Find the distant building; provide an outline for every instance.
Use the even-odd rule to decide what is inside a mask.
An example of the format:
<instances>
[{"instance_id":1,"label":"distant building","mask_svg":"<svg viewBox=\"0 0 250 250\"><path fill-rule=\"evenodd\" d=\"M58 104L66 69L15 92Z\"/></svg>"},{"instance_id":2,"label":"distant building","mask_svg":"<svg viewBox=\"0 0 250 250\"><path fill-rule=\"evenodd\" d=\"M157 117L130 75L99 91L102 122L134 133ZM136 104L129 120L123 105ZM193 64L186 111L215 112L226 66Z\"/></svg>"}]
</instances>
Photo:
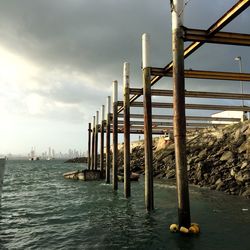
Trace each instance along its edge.
<instances>
[{"instance_id":1,"label":"distant building","mask_svg":"<svg viewBox=\"0 0 250 250\"><path fill-rule=\"evenodd\" d=\"M242 111L221 111L223 112L219 112L211 115L211 117L218 118L237 118L241 120L242 121L246 120L247 119L246 112ZM223 124L234 123L238 121L213 121L210 123L218 123L216 124L220 123Z\"/></svg>"}]
</instances>

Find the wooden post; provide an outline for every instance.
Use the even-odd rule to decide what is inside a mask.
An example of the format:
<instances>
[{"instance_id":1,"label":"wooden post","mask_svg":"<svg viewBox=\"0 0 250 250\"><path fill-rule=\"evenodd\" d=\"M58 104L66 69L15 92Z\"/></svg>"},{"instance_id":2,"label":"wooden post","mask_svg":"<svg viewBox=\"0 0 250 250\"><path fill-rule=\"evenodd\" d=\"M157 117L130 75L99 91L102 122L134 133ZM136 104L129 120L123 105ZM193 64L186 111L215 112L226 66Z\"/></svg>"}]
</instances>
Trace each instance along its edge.
<instances>
[{"instance_id":1,"label":"wooden post","mask_svg":"<svg viewBox=\"0 0 250 250\"><path fill-rule=\"evenodd\" d=\"M108 96L107 101L107 112L106 129L106 183L110 183L110 121L111 113L110 115L111 109L111 100L110 96Z\"/></svg>"},{"instance_id":2,"label":"wooden post","mask_svg":"<svg viewBox=\"0 0 250 250\"><path fill-rule=\"evenodd\" d=\"M130 175L130 103L129 96L130 98L129 87L129 63L125 62L124 64L123 71L123 77L124 97L124 196L127 198L131 196Z\"/></svg>"},{"instance_id":3,"label":"wooden post","mask_svg":"<svg viewBox=\"0 0 250 250\"><path fill-rule=\"evenodd\" d=\"M178 209L179 227L183 226L189 229L190 223L190 208L189 201L188 178L187 172L186 151L186 128L185 105L185 90L184 67L184 43L182 38L183 30L183 20L184 0L173 0L172 5L172 38L173 60L173 101L174 123L174 131L175 151L176 173L177 188L178 204Z\"/></svg>"},{"instance_id":4,"label":"wooden post","mask_svg":"<svg viewBox=\"0 0 250 250\"><path fill-rule=\"evenodd\" d=\"M91 165L91 169L94 170L94 162L95 146L95 116L93 116L92 127L92 150Z\"/></svg>"},{"instance_id":5,"label":"wooden post","mask_svg":"<svg viewBox=\"0 0 250 250\"><path fill-rule=\"evenodd\" d=\"M144 113L144 137L145 159L145 206L148 211L152 211L154 208L153 183L153 163L152 140L152 112L151 89L151 80L150 63L149 46L149 42L150 38L148 34L143 34L142 39L142 58L143 80L143 91Z\"/></svg>"},{"instance_id":6,"label":"wooden post","mask_svg":"<svg viewBox=\"0 0 250 250\"><path fill-rule=\"evenodd\" d=\"M112 170L113 182L113 190L117 190L118 188L118 179L117 175L118 169L118 112L118 107L117 103L118 99L118 83L117 81L113 81L113 166Z\"/></svg>"},{"instance_id":7,"label":"wooden post","mask_svg":"<svg viewBox=\"0 0 250 250\"><path fill-rule=\"evenodd\" d=\"M99 111L96 111L96 120L95 135L95 146L94 157L95 155L94 164L94 169L97 170L98 166L98 137L99 121Z\"/></svg>"},{"instance_id":8,"label":"wooden post","mask_svg":"<svg viewBox=\"0 0 250 250\"><path fill-rule=\"evenodd\" d=\"M91 166L91 123L88 123L88 170L90 170Z\"/></svg>"},{"instance_id":9,"label":"wooden post","mask_svg":"<svg viewBox=\"0 0 250 250\"><path fill-rule=\"evenodd\" d=\"M105 111L105 107L106 106L102 105L101 110L101 126L100 143L100 164L101 178L105 177L104 176L104 128L105 120L104 122Z\"/></svg>"}]
</instances>

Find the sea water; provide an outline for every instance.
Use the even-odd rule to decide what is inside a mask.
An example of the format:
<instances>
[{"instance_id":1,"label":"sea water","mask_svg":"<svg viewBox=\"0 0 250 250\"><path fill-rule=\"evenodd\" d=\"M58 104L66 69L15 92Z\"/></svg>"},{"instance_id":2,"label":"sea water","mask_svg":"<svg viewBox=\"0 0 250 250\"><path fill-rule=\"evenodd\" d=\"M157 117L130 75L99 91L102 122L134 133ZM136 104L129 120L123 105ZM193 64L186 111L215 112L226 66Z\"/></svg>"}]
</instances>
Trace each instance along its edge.
<instances>
[{"instance_id":1,"label":"sea water","mask_svg":"<svg viewBox=\"0 0 250 250\"><path fill-rule=\"evenodd\" d=\"M119 182L119 188L118 192L113 192L112 185L108 185L103 181L87 182L63 179L63 172L86 168L85 164L66 164L61 161L7 161L0 213L0 249L110 249L166 249L173 250L177 249L218 250L250 250L250 201L243 198L222 193L194 187L190 187L190 200L192 221L201 224L201 235L193 236L187 236L169 232L169 224L178 223L176 191L174 184L155 181L154 185L155 205L155 211L149 214L145 211L144 202L144 184L142 175L139 181L132 183L132 196L129 200L123 197L123 184Z\"/></svg>"}]
</instances>

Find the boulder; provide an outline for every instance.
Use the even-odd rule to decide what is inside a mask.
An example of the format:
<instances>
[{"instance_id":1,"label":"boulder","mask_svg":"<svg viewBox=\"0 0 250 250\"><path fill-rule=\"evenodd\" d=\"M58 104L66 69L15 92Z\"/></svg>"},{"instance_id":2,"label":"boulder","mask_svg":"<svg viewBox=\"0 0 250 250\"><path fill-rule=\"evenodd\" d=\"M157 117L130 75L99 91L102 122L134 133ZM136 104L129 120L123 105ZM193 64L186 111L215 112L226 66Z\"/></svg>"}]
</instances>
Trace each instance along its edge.
<instances>
[{"instance_id":1,"label":"boulder","mask_svg":"<svg viewBox=\"0 0 250 250\"><path fill-rule=\"evenodd\" d=\"M226 151L226 153L225 151L221 157L220 156L220 161L227 161L232 159L233 157L233 153L230 151Z\"/></svg>"},{"instance_id":2,"label":"boulder","mask_svg":"<svg viewBox=\"0 0 250 250\"><path fill-rule=\"evenodd\" d=\"M235 176L236 181L241 182L245 182L250 180L250 170L245 170L247 171L240 171L236 174L235 174L234 178Z\"/></svg>"}]
</instances>

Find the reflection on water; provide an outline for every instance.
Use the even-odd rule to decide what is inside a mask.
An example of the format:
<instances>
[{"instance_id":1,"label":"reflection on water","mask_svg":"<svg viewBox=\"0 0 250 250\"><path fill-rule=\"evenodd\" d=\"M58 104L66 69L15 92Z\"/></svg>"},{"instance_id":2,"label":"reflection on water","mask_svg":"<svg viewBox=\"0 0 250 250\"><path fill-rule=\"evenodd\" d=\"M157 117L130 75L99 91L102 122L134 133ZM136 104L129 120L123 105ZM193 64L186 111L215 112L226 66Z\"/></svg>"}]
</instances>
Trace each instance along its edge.
<instances>
[{"instance_id":1,"label":"reflection on water","mask_svg":"<svg viewBox=\"0 0 250 250\"><path fill-rule=\"evenodd\" d=\"M123 187L120 182L118 192L114 193L111 185L107 185L101 182L82 182L70 180L64 180L62 176L63 172L79 169L84 166L65 164L59 161L20 162L16 161L9 161L5 179L0 221L0 249L130 249L194 249L204 250L219 249L247 249L250 244L249 233L250 218L249 207L249 202L239 197L230 196L213 191L191 187L190 192L192 221L200 223L202 231L199 236L184 236L170 233L168 229L170 224L177 222L176 189L173 183L166 184L159 181L155 181L155 211L149 214L145 211L144 204L143 177L138 183L132 183L132 197L128 200L123 197Z\"/></svg>"}]
</instances>

